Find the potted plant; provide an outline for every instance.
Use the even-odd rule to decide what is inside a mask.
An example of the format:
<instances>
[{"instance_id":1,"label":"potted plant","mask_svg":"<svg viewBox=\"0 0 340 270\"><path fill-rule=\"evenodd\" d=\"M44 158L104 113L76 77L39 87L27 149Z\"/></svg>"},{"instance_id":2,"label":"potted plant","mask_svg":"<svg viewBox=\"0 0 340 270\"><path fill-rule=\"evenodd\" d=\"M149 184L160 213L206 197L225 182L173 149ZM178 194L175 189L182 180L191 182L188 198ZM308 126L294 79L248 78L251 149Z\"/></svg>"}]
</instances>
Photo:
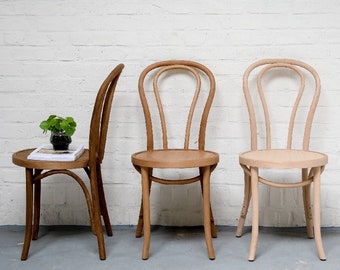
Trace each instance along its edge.
<instances>
[{"instance_id":1,"label":"potted plant","mask_svg":"<svg viewBox=\"0 0 340 270\"><path fill-rule=\"evenodd\" d=\"M50 141L53 146L54 150L68 150L68 147L72 140L71 137L74 133L76 129L76 123L72 117L62 117L55 115L50 115L47 119L41 122L39 126L42 130L43 128L43 133L46 133L48 130L52 132L51 133Z\"/></svg>"}]
</instances>

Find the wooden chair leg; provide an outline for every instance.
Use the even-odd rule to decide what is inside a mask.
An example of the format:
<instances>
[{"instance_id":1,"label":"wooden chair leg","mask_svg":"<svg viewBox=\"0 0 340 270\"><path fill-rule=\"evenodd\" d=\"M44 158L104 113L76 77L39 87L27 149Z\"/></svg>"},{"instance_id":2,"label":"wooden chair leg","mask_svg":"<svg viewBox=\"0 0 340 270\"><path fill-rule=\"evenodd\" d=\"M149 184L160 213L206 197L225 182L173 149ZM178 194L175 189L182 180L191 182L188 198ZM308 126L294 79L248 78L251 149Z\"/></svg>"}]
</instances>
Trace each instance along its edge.
<instances>
[{"instance_id":1,"label":"wooden chair leg","mask_svg":"<svg viewBox=\"0 0 340 270\"><path fill-rule=\"evenodd\" d=\"M216 227L214 221L213 212L212 214L211 203L209 207L210 209L210 223L211 231L211 235L213 238L217 238L217 232Z\"/></svg>"},{"instance_id":2,"label":"wooden chair leg","mask_svg":"<svg viewBox=\"0 0 340 270\"><path fill-rule=\"evenodd\" d=\"M21 260L25 260L27 259L31 241L32 237L32 225L33 205L33 169L26 168L26 219L25 236L24 243L21 256Z\"/></svg>"},{"instance_id":3,"label":"wooden chair leg","mask_svg":"<svg viewBox=\"0 0 340 270\"><path fill-rule=\"evenodd\" d=\"M250 249L249 253L248 260L252 262L255 258L257 244L258 240L259 228L259 210L258 189L258 168L253 168L252 166L251 171L251 180L252 200L252 233Z\"/></svg>"},{"instance_id":4,"label":"wooden chair leg","mask_svg":"<svg viewBox=\"0 0 340 270\"><path fill-rule=\"evenodd\" d=\"M320 181L321 167L316 167L314 173L314 229L315 241L318 253L320 260L325 261L326 259L326 254L325 254L322 242L321 233L321 224L320 215L321 217L320 210Z\"/></svg>"},{"instance_id":5,"label":"wooden chair leg","mask_svg":"<svg viewBox=\"0 0 340 270\"><path fill-rule=\"evenodd\" d=\"M97 181L99 197L100 207L101 214L103 217L104 222L106 230L108 236L112 236L113 234L110 220L107 208L104 189L103 184L101 170L100 166L98 167L97 168Z\"/></svg>"},{"instance_id":6,"label":"wooden chair leg","mask_svg":"<svg viewBox=\"0 0 340 270\"><path fill-rule=\"evenodd\" d=\"M143 199L141 199L141 203L139 215L138 222L136 229L135 236L136 238L140 238L142 236L143 226Z\"/></svg>"},{"instance_id":7,"label":"wooden chair leg","mask_svg":"<svg viewBox=\"0 0 340 270\"><path fill-rule=\"evenodd\" d=\"M97 181L92 180L97 178L97 176L95 170L91 170L91 175L90 179L91 187L92 200L93 210L92 214L93 216L93 221L95 232L95 234L97 238L99 253L99 257L101 260L105 260L106 256L104 240L102 226L101 217L99 196L98 189Z\"/></svg>"},{"instance_id":8,"label":"wooden chair leg","mask_svg":"<svg viewBox=\"0 0 340 270\"><path fill-rule=\"evenodd\" d=\"M96 234L98 245L99 253L99 257L101 260L105 260L106 259L106 255L104 239L103 235L102 226L102 225L98 209L98 207L96 211L94 208L94 217L96 229Z\"/></svg>"},{"instance_id":9,"label":"wooden chair leg","mask_svg":"<svg viewBox=\"0 0 340 270\"><path fill-rule=\"evenodd\" d=\"M314 238L313 225L312 209L311 204L311 185L307 185L302 188L303 195L303 199L305 215L306 222L307 234L308 238ZM308 177L308 170L306 169L302 169L302 177L303 181L306 181Z\"/></svg>"},{"instance_id":10,"label":"wooden chair leg","mask_svg":"<svg viewBox=\"0 0 340 270\"><path fill-rule=\"evenodd\" d=\"M144 236L143 250L142 255L142 259L145 260L149 258L150 238L151 231L150 218L150 185L148 169L144 168L141 168L142 186L142 198L143 214Z\"/></svg>"},{"instance_id":11,"label":"wooden chair leg","mask_svg":"<svg viewBox=\"0 0 340 270\"><path fill-rule=\"evenodd\" d=\"M40 217L41 196L41 180L37 180L34 184L34 211L33 227L33 231L32 240L37 240L38 238L39 231Z\"/></svg>"},{"instance_id":12,"label":"wooden chair leg","mask_svg":"<svg viewBox=\"0 0 340 270\"><path fill-rule=\"evenodd\" d=\"M217 232L216 227L214 221L213 213L212 211L211 204L209 201L210 205L210 223L211 231L211 235L213 238L217 238ZM203 176L200 181L201 188L202 194L203 196ZM202 168L200 168L200 172L202 176L203 173Z\"/></svg>"},{"instance_id":13,"label":"wooden chair leg","mask_svg":"<svg viewBox=\"0 0 340 270\"><path fill-rule=\"evenodd\" d=\"M248 174L244 173L244 199L242 208L238 224L236 233L236 237L240 237L243 235L243 231L244 225L248 211L251 197L251 182L250 177Z\"/></svg>"},{"instance_id":14,"label":"wooden chair leg","mask_svg":"<svg viewBox=\"0 0 340 270\"><path fill-rule=\"evenodd\" d=\"M212 240L211 219L211 214L210 193L210 167L206 167L202 169L203 173L203 203L204 223L204 227L206 243L207 246L209 259L214 260L215 258L214 250Z\"/></svg>"},{"instance_id":15,"label":"wooden chair leg","mask_svg":"<svg viewBox=\"0 0 340 270\"><path fill-rule=\"evenodd\" d=\"M138 221L135 234L135 237L138 238L142 237L143 228L144 224L143 217L143 199L141 199L141 203L139 215ZM149 194L151 194L151 188L152 182L153 181L149 180Z\"/></svg>"}]
</instances>

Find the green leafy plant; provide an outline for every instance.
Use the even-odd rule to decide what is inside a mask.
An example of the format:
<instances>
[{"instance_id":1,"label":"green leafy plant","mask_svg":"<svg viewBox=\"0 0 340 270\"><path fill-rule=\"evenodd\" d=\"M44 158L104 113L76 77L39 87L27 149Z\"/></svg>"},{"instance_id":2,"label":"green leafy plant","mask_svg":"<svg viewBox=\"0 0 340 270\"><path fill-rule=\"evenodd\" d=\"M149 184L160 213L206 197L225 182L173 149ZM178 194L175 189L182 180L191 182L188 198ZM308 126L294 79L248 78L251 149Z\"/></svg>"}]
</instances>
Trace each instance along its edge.
<instances>
[{"instance_id":1,"label":"green leafy plant","mask_svg":"<svg viewBox=\"0 0 340 270\"><path fill-rule=\"evenodd\" d=\"M49 130L53 133L64 133L69 136L73 135L76 129L76 123L72 117L68 117L64 118L56 115L50 115L47 119L41 122L39 126L42 130L43 128L43 133L45 133Z\"/></svg>"}]
</instances>

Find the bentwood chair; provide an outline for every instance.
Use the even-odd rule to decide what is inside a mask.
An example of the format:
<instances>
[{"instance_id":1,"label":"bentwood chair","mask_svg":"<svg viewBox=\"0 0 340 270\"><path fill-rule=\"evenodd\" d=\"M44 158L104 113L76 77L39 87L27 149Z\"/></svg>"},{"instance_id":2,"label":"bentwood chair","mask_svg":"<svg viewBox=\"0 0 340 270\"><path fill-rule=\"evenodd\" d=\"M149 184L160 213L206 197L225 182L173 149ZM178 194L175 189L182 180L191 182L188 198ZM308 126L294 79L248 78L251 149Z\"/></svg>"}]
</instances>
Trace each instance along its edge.
<instances>
[{"instance_id":1,"label":"bentwood chair","mask_svg":"<svg viewBox=\"0 0 340 270\"><path fill-rule=\"evenodd\" d=\"M142 259L148 259L150 243L150 194L152 182L168 185L180 185L193 183L199 181L201 185L203 197L203 213L205 238L210 260L215 258L212 241L212 237L217 237L210 205L210 175L217 165L220 157L217 153L205 150L205 136L209 111L211 107L215 90L215 80L211 71L206 67L196 62L181 60L169 60L152 64L144 69L139 78L139 93L145 117L147 140L147 149L132 155L131 159L134 166L141 175L142 187L142 200L140 214L135 237L141 237L144 228L144 241ZM179 131L181 119L184 129L180 133L181 138L174 141L175 133ZM177 175L168 175L172 173L165 169L175 169ZM189 169L192 175L182 173L182 169ZM195 114L199 111L203 112L199 117ZM157 140L157 135L162 138ZM198 133L193 135L194 131ZM172 102L172 106L168 104Z\"/></svg>"},{"instance_id":2,"label":"bentwood chair","mask_svg":"<svg viewBox=\"0 0 340 270\"><path fill-rule=\"evenodd\" d=\"M327 260L322 244L320 224L320 176L328 160L327 155L309 150L310 137L312 122L320 94L320 81L317 72L310 66L300 61L288 59L265 59L254 63L245 71L243 79L243 89L249 113L251 137L251 150L240 154L239 159L240 164L244 171L245 188L244 193L244 201L237 229L236 236L242 236L243 229L251 196L252 198L252 236L248 261L254 261L259 231L259 182L272 187L281 188L289 188L302 187L307 232L308 238L314 238L320 260ZM314 192L313 197L313 212L311 204L311 187L312 183ZM274 130L275 123L270 121L273 116L278 123L277 130ZM284 143L283 147L273 147L272 144ZM291 106L282 105L284 101L291 101ZM286 134L281 128L287 127ZM287 125L282 124L287 117ZM265 140L260 146L261 138ZM282 204L289 202L287 198ZM286 199L283 194L281 200ZM272 107L268 106L271 102Z\"/></svg>"},{"instance_id":3,"label":"bentwood chair","mask_svg":"<svg viewBox=\"0 0 340 270\"><path fill-rule=\"evenodd\" d=\"M49 176L57 174L64 174L69 176L79 184L85 196L88 209L92 232L96 235L98 244L100 259L104 260L106 257L102 226L101 216L103 216L107 234L112 237L112 230L106 204L101 171L101 164L104 157L105 147L111 108L114 93L116 86L124 65L119 63L108 76L102 84L98 92L95 102L90 126L89 139L89 149L85 149L84 153L80 157L74 161L48 161L28 159L28 155L35 149L28 149L17 152L13 154L12 159L13 163L19 166L25 167L26 173L26 223L25 238L21 257L22 261L27 259L31 241L38 239L39 224L40 218L41 192L41 180ZM90 181L90 191L87 187L85 183L72 169L84 169Z\"/></svg>"}]
</instances>

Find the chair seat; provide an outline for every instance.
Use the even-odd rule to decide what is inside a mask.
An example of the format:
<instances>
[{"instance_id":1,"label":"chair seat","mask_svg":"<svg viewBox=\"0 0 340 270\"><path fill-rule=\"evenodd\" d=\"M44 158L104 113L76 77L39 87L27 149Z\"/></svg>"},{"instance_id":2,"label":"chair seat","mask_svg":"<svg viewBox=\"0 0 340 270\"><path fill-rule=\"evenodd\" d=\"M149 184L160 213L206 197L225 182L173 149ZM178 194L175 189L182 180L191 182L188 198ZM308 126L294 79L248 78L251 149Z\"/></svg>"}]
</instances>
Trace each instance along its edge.
<instances>
[{"instance_id":1,"label":"chair seat","mask_svg":"<svg viewBox=\"0 0 340 270\"><path fill-rule=\"evenodd\" d=\"M136 153L132 155L131 160L133 164L141 167L160 168L189 168L202 167L214 165L218 163L219 159L219 155L215 152L200 150L195 150L191 149L187 150L183 149L168 149L166 150L156 150L144 151Z\"/></svg>"},{"instance_id":2,"label":"chair seat","mask_svg":"<svg viewBox=\"0 0 340 270\"><path fill-rule=\"evenodd\" d=\"M30 153L36 149L26 149L17 152L13 154L12 159L13 163L19 166L34 169L48 170L71 169L84 168L88 166L89 160L89 152L86 148L82 155L74 161L54 161L36 160L32 160L27 158Z\"/></svg>"},{"instance_id":3,"label":"chair seat","mask_svg":"<svg viewBox=\"0 0 340 270\"><path fill-rule=\"evenodd\" d=\"M296 150L288 149L272 149L268 150L262 150L250 151L240 154L239 159L240 164L253 167L264 168L307 168L323 166L327 164L329 158L325 154L313 151Z\"/></svg>"}]
</instances>

